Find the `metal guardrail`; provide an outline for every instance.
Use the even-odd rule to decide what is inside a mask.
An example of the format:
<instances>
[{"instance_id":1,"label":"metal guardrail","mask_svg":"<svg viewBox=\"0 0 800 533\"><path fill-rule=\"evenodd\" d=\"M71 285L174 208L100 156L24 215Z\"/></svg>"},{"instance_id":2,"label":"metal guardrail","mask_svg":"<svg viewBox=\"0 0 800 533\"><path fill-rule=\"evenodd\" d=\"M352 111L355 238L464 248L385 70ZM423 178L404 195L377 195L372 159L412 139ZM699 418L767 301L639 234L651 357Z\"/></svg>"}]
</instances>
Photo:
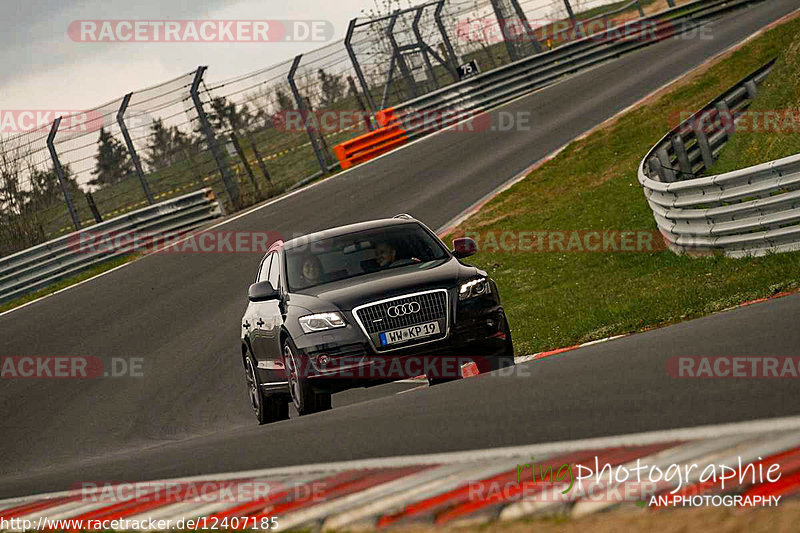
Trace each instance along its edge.
<instances>
[{"instance_id":1,"label":"metal guardrail","mask_svg":"<svg viewBox=\"0 0 800 533\"><path fill-rule=\"evenodd\" d=\"M758 85L766 78L774 64L774 60L750 75L668 133L645 156L638 169L638 177L659 228L671 251L693 255L724 254L731 257L754 256L800 249L800 154L718 175L697 177L699 173L711 167L729 138L737 116L747 109L758 92Z\"/></svg>"},{"instance_id":2,"label":"metal guardrail","mask_svg":"<svg viewBox=\"0 0 800 533\"><path fill-rule=\"evenodd\" d=\"M762 0L699 0L630 21L558 47L550 51L514 62L393 107L392 112L404 121L403 127L412 139L443 128L483 111L510 101L524 94L551 84L561 78L681 33L693 30L710 19L736 9ZM428 115L437 116L434 120L426 119ZM380 120L380 112L375 116Z\"/></svg>"},{"instance_id":3,"label":"metal guardrail","mask_svg":"<svg viewBox=\"0 0 800 533\"><path fill-rule=\"evenodd\" d=\"M103 236L112 236L125 233L144 232L175 235L187 232L210 220L224 215L223 208L210 188L206 188L146 207L95 225L85 230L74 232L0 259L0 302L7 301L81 272L88 268L113 258L131 253L129 249L114 249L110 247L93 251L88 247L81 246L82 237L88 237L96 241L102 240Z\"/></svg>"}]
</instances>

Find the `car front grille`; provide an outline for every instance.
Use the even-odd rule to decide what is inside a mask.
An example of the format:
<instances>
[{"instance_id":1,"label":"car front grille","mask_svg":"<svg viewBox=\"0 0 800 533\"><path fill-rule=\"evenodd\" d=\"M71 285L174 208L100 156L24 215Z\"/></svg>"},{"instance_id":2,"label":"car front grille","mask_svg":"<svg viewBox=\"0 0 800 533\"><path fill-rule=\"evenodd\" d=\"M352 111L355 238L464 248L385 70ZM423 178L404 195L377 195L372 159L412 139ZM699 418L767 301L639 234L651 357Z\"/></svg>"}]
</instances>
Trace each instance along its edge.
<instances>
[{"instance_id":1,"label":"car front grille","mask_svg":"<svg viewBox=\"0 0 800 533\"><path fill-rule=\"evenodd\" d=\"M358 315L366 330L370 334L446 318L447 295L445 291L438 291L419 294L415 296L401 297L361 308L357 311ZM420 307L419 312L397 317L390 317L387 312L390 307L414 303L418 303Z\"/></svg>"},{"instance_id":2,"label":"car front grille","mask_svg":"<svg viewBox=\"0 0 800 533\"><path fill-rule=\"evenodd\" d=\"M422 344L443 339L447 336L449 317L446 289L437 289L429 291L419 292L360 306L353 309L357 321L377 352L396 350L411 345ZM439 329L438 333L398 343L388 343L381 339L381 333L430 322L438 322ZM409 310L414 309L398 316L389 316L390 309L397 306L409 306Z\"/></svg>"}]
</instances>

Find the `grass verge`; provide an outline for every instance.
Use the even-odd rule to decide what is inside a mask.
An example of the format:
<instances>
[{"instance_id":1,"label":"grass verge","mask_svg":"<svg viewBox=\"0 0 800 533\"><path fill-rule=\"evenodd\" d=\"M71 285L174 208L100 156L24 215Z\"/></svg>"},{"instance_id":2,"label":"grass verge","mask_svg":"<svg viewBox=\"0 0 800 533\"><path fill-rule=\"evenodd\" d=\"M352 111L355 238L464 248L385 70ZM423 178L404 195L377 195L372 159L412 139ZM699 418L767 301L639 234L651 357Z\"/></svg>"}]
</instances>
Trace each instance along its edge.
<instances>
[{"instance_id":1,"label":"grass verge","mask_svg":"<svg viewBox=\"0 0 800 533\"><path fill-rule=\"evenodd\" d=\"M797 74L800 70L800 36L796 36L793 42L788 43L769 76L760 86L759 93L750 108L742 131L735 134L722 150L720 157L711 170L714 174L745 168L752 165L777 159L800 153L800 78Z\"/></svg>"},{"instance_id":2,"label":"grass verge","mask_svg":"<svg viewBox=\"0 0 800 533\"><path fill-rule=\"evenodd\" d=\"M775 254L758 258L734 259L723 257L691 258L664 251L642 252L522 252L518 248L479 242L480 251L471 261L489 272L499 284L518 353L531 353L702 316L753 299L800 287L800 253ZM795 18L767 32L712 64L699 68L672 87L567 148L512 187L500 194L454 230L453 235L468 233L501 237L503 232L592 230L599 231L656 231L656 225L637 180L637 168L642 157L676 122L682 111L698 109L770 59L790 52L800 33L800 19ZM788 76L797 74L785 69L772 76L769 83L779 84L781 72Z\"/></svg>"}]
</instances>

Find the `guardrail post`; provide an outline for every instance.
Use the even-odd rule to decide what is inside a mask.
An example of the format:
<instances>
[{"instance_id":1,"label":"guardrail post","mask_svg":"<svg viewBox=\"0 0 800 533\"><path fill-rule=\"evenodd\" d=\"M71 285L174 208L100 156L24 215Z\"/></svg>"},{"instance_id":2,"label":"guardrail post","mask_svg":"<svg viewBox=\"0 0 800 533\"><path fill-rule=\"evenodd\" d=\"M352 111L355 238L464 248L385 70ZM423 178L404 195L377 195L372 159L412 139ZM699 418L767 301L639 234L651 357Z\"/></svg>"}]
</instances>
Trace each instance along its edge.
<instances>
[{"instance_id":1,"label":"guardrail post","mask_svg":"<svg viewBox=\"0 0 800 533\"><path fill-rule=\"evenodd\" d=\"M82 227L74 205L71 193L67 185L63 170L54 146L54 139L60 125L62 117L59 117L54 120L46 142L53 164L55 173L64 197L71 219L76 230L81 230Z\"/></svg>"},{"instance_id":2,"label":"guardrail post","mask_svg":"<svg viewBox=\"0 0 800 533\"><path fill-rule=\"evenodd\" d=\"M670 159L668 154L666 148L663 147L657 150L656 155L661 166L661 175L665 182L676 182L675 171L672 167Z\"/></svg>"},{"instance_id":3,"label":"guardrail post","mask_svg":"<svg viewBox=\"0 0 800 533\"><path fill-rule=\"evenodd\" d=\"M452 45L441 17L441 13L445 3L445 0L441 0L438 4L434 12L434 18L437 26L442 37L444 46L448 56L447 58L451 65L452 72L456 74L458 65L458 59Z\"/></svg>"},{"instance_id":4,"label":"guardrail post","mask_svg":"<svg viewBox=\"0 0 800 533\"><path fill-rule=\"evenodd\" d=\"M354 18L350 21L344 43L347 52L365 96L366 101L371 113L375 113L376 109L371 97L370 90L351 44L351 41L357 19Z\"/></svg>"},{"instance_id":5,"label":"guardrail post","mask_svg":"<svg viewBox=\"0 0 800 533\"><path fill-rule=\"evenodd\" d=\"M692 166L682 137L679 133L672 137L671 142L674 151L676 155L681 173L690 176L692 175Z\"/></svg>"},{"instance_id":6,"label":"guardrail post","mask_svg":"<svg viewBox=\"0 0 800 533\"><path fill-rule=\"evenodd\" d=\"M320 133L309 124L309 113L304 101L298 90L294 77L300 61L303 55L299 53L294 59L288 75L288 81L293 95L304 122L306 131L314 151L323 174L328 174L328 168L326 159L321 150L317 136Z\"/></svg>"},{"instance_id":7,"label":"guardrail post","mask_svg":"<svg viewBox=\"0 0 800 533\"><path fill-rule=\"evenodd\" d=\"M668 7L673 8L675 7L675 4L674 0L667 0Z\"/></svg>"},{"instance_id":8,"label":"guardrail post","mask_svg":"<svg viewBox=\"0 0 800 533\"><path fill-rule=\"evenodd\" d=\"M698 146L700 150L705 168L708 169L712 167L714 162L713 156L708 139L708 138L703 130L703 126L701 121L693 121L692 128L696 137Z\"/></svg>"},{"instance_id":9,"label":"guardrail post","mask_svg":"<svg viewBox=\"0 0 800 533\"><path fill-rule=\"evenodd\" d=\"M650 171L650 176L652 180L654 175L657 178L656 181L662 181L663 183L661 164L656 156L651 156L648 160L648 164Z\"/></svg>"},{"instance_id":10,"label":"guardrail post","mask_svg":"<svg viewBox=\"0 0 800 533\"><path fill-rule=\"evenodd\" d=\"M218 169L222 177L224 185L230 197L233 207L238 211L241 207L241 201L240 192L237 185L230 174L217 145L215 136L204 110L202 103L199 97L199 86L202 81L203 75L207 67L201 65L197 70L192 84L190 90L190 94L213 158Z\"/></svg>"},{"instance_id":11,"label":"guardrail post","mask_svg":"<svg viewBox=\"0 0 800 533\"><path fill-rule=\"evenodd\" d=\"M144 174L141 163L132 141L124 120L124 114L128 106L133 93L132 92L125 95L117 114L117 122L121 131L133 163L148 204L152 205L155 202Z\"/></svg>"},{"instance_id":12,"label":"guardrail post","mask_svg":"<svg viewBox=\"0 0 800 533\"><path fill-rule=\"evenodd\" d=\"M641 18L645 16L645 13L642 4L642 0L637 0L637 7Z\"/></svg>"},{"instance_id":13,"label":"guardrail post","mask_svg":"<svg viewBox=\"0 0 800 533\"><path fill-rule=\"evenodd\" d=\"M716 102L715 106L721 131L724 132L725 138L729 139L731 135L733 127L733 116L728 105L725 101Z\"/></svg>"},{"instance_id":14,"label":"guardrail post","mask_svg":"<svg viewBox=\"0 0 800 533\"><path fill-rule=\"evenodd\" d=\"M746 90L748 94L748 98L752 100L756 98L758 93L757 85L754 80L748 80L744 85Z\"/></svg>"}]
</instances>

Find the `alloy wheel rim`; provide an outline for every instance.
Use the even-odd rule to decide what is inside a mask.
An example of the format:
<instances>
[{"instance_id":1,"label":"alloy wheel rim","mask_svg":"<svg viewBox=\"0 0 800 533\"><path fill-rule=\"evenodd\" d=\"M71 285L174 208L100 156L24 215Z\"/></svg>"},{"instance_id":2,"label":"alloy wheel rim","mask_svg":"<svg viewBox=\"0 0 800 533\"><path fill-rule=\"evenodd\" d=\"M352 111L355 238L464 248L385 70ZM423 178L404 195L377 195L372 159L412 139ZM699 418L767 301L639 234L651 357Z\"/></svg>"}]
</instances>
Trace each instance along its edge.
<instances>
[{"instance_id":1,"label":"alloy wheel rim","mask_svg":"<svg viewBox=\"0 0 800 533\"><path fill-rule=\"evenodd\" d=\"M246 360L246 372L250 399L253 410L258 415L260 408L260 400L257 388L257 381L252 363L248 357Z\"/></svg>"},{"instance_id":2,"label":"alloy wheel rim","mask_svg":"<svg viewBox=\"0 0 800 533\"><path fill-rule=\"evenodd\" d=\"M289 384L291 398L296 408L300 411L299 396L299 379L297 375L297 366L291 349L288 344L284 346L284 364L287 370L287 377Z\"/></svg>"}]
</instances>

